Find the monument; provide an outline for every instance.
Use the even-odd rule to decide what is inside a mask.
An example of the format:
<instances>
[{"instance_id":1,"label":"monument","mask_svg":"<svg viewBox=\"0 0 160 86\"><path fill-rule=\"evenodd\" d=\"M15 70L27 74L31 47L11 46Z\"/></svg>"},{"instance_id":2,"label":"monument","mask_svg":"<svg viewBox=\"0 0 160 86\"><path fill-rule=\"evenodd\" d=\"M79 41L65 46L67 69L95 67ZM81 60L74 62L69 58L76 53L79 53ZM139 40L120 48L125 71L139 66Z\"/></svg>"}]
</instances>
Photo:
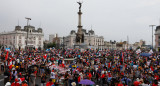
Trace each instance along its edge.
<instances>
[{"instance_id":1,"label":"monument","mask_svg":"<svg viewBox=\"0 0 160 86\"><path fill-rule=\"evenodd\" d=\"M81 13L82 2L77 2L79 5L78 20L78 27L77 25L78 29L78 30L76 34L76 45L82 45L84 42L84 35L82 31L81 19L82 11Z\"/></svg>"},{"instance_id":2,"label":"monument","mask_svg":"<svg viewBox=\"0 0 160 86\"><path fill-rule=\"evenodd\" d=\"M69 35L65 37L64 42L65 48L77 48L81 49L79 48L84 49L89 48L93 48L95 49L100 47L101 49L104 44L104 40L103 36L101 36L95 35L95 33L92 29L92 27L90 31L89 29L87 33L86 29L83 28L82 23L82 19L81 21L82 17L82 8L81 10L82 6L82 2L77 2L79 7L79 9L77 13L78 13L78 21L77 30L71 30L70 34Z\"/></svg>"}]
</instances>

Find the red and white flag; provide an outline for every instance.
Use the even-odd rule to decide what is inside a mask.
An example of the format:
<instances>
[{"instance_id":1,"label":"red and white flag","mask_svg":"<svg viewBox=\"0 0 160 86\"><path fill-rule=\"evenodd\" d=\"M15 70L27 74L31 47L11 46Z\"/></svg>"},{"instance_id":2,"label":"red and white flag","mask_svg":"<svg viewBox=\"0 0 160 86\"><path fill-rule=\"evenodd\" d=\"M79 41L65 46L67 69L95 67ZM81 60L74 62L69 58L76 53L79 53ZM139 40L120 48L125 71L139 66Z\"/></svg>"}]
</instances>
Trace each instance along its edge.
<instances>
[{"instance_id":1,"label":"red and white flag","mask_svg":"<svg viewBox=\"0 0 160 86\"><path fill-rule=\"evenodd\" d=\"M139 48L136 52L136 54L142 53L141 52L141 50Z\"/></svg>"},{"instance_id":2,"label":"red and white flag","mask_svg":"<svg viewBox=\"0 0 160 86\"><path fill-rule=\"evenodd\" d=\"M7 53L5 57L5 60L9 59L8 58L9 51L7 51Z\"/></svg>"},{"instance_id":3,"label":"red and white flag","mask_svg":"<svg viewBox=\"0 0 160 86\"><path fill-rule=\"evenodd\" d=\"M9 69L12 69L12 60L13 59L9 60L8 65Z\"/></svg>"},{"instance_id":4,"label":"red and white flag","mask_svg":"<svg viewBox=\"0 0 160 86\"><path fill-rule=\"evenodd\" d=\"M151 55L153 52L152 48L149 52Z\"/></svg>"},{"instance_id":5,"label":"red and white flag","mask_svg":"<svg viewBox=\"0 0 160 86\"><path fill-rule=\"evenodd\" d=\"M43 56L45 60L47 58L47 54L46 54Z\"/></svg>"}]
</instances>

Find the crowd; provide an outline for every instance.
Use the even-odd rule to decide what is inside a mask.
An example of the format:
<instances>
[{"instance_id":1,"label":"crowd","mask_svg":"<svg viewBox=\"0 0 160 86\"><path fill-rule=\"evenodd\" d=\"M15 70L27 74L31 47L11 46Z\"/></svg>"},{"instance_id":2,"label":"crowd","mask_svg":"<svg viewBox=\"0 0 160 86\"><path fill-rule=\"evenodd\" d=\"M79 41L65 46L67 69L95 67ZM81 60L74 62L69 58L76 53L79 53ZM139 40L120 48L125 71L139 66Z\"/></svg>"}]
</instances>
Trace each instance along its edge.
<instances>
[{"instance_id":1,"label":"crowd","mask_svg":"<svg viewBox=\"0 0 160 86\"><path fill-rule=\"evenodd\" d=\"M152 53L147 56L140 55L145 52L149 53L147 51L139 52L137 53L136 51L132 50L111 50L105 49L101 50L95 49L97 50L91 49L50 49L46 51L42 50L24 51L17 50L13 51L2 50L0 56L2 64L1 65L1 69L4 73L4 82L5 86L38 86L38 84L36 84L36 79L40 77L41 86L79 86L83 85L78 83L82 81L82 80L86 80L86 79L94 82L95 84L91 86L97 85L102 86L160 86L160 61L159 54L157 53ZM67 58L69 60L64 60Z\"/></svg>"}]
</instances>

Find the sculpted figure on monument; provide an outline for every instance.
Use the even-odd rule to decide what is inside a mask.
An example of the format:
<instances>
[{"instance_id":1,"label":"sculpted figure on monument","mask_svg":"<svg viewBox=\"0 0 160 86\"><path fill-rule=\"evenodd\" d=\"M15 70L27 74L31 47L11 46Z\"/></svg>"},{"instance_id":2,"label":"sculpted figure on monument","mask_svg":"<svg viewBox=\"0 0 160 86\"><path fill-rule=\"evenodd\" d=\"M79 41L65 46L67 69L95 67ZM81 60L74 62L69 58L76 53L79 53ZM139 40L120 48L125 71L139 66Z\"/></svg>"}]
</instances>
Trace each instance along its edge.
<instances>
[{"instance_id":1,"label":"sculpted figure on monument","mask_svg":"<svg viewBox=\"0 0 160 86\"><path fill-rule=\"evenodd\" d=\"M80 43L84 43L84 34L78 34L77 32L76 38L76 42L78 43L82 42Z\"/></svg>"},{"instance_id":2,"label":"sculpted figure on monument","mask_svg":"<svg viewBox=\"0 0 160 86\"><path fill-rule=\"evenodd\" d=\"M80 38L77 34L76 38L76 42L80 42Z\"/></svg>"},{"instance_id":3,"label":"sculpted figure on monument","mask_svg":"<svg viewBox=\"0 0 160 86\"><path fill-rule=\"evenodd\" d=\"M79 5L79 10L81 10L82 3L81 2L77 2L80 6Z\"/></svg>"}]
</instances>

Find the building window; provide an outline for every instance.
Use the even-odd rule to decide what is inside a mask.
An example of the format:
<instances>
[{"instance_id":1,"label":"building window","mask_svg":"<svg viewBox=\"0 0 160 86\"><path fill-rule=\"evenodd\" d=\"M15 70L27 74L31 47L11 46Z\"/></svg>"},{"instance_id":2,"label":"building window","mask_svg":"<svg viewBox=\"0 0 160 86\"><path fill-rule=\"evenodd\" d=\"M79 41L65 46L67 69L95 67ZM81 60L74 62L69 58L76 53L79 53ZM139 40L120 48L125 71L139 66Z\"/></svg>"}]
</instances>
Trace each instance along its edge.
<instances>
[{"instance_id":1,"label":"building window","mask_svg":"<svg viewBox=\"0 0 160 86\"><path fill-rule=\"evenodd\" d=\"M41 37L39 37L39 40L41 40Z\"/></svg>"},{"instance_id":2,"label":"building window","mask_svg":"<svg viewBox=\"0 0 160 86\"><path fill-rule=\"evenodd\" d=\"M21 39L21 36L19 36L19 39Z\"/></svg>"},{"instance_id":3,"label":"building window","mask_svg":"<svg viewBox=\"0 0 160 86\"><path fill-rule=\"evenodd\" d=\"M19 44L21 44L21 40L19 40Z\"/></svg>"},{"instance_id":4,"label":"building window","mask_svg":"<svg viewBox=\"0 0 160 86\"><path fill-rule=\"evenodd\" d=\"M41 44L41 41L39 41L39 44Z\"/></svg>"},{"instance_id":5,"label":"building window","mask_svg":"<svg viewBox=\"0 0 160 86\"><path fill-rule=\"evenodd\" d=\"M34 40L36 40L36 37L34 37Z\"/></svg>"}]
</instances>

